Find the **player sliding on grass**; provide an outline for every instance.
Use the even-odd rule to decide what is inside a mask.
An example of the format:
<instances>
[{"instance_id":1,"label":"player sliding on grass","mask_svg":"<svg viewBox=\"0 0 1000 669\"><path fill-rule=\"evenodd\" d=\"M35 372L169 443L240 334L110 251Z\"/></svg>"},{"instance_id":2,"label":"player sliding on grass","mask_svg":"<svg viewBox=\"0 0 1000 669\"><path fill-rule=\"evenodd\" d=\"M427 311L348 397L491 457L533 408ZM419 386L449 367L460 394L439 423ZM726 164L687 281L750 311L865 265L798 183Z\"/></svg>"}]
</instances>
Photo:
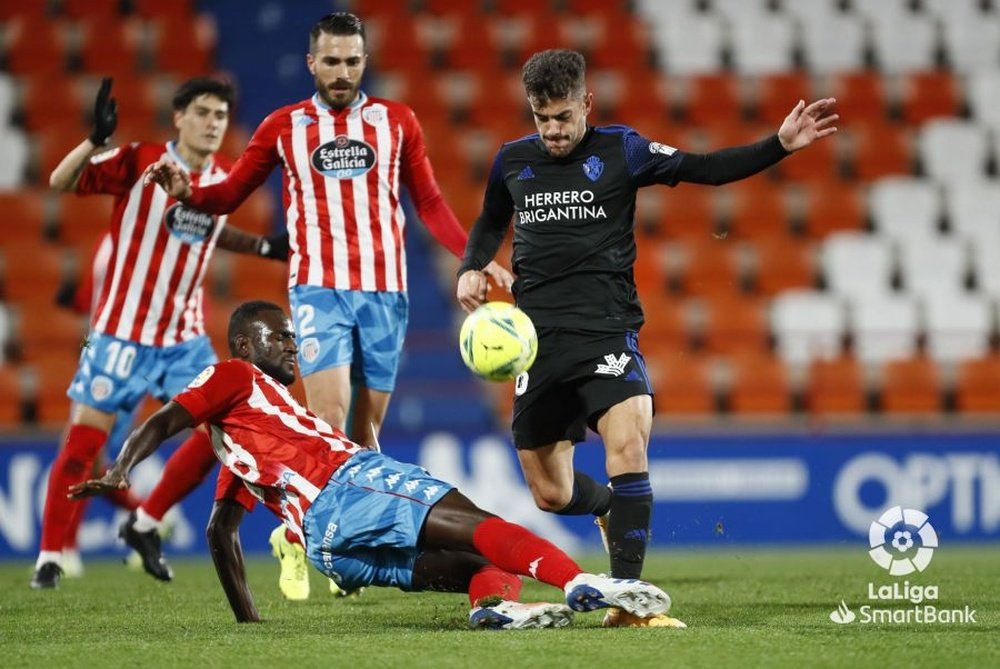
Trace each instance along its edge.
<instances>
[{"instance_id":1,"label":"player sliding on grass","mask_svg":"<svg viewBox=\"0 0 1000 669\"><path fill-rule=\"evenodd\" d=\"M574 612L617 606L638 616L662 614L671 606L668 594L647 582L588 574L556 546L517 525L481 510L451 485L431 477L426 470L360 446L297 403L285 388L294 381L297 349L290 320L278 305L259 301L242 304L231 316L227 337L233 359L207 367L192 383L133 433L113 467L102 477L70 488L76 498L128 487L127 473L169 437L203 422L208 425L216 454L223 463L207 536L220 580L238 622L260 621L246 578L237 530L244 514L260 499L299 538L312 564L346 590L372 585L395 586L405 591L431 590L469 593L471 626L497 629L565 626ZM521 584L517 575L526 575L564 590L566 604L517 602Z\"/></svg>"}]
</instances>

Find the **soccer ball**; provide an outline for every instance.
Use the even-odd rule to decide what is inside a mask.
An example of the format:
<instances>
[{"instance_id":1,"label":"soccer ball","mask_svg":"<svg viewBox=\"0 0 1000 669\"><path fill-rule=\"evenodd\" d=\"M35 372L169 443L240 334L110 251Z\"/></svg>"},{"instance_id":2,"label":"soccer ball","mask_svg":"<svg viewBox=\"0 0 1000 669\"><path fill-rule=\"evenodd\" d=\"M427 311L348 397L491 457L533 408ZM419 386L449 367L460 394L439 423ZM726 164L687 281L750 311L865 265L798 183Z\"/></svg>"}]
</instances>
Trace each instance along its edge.
<instances>
[{"instance_id":1,"label":"soccer ball","mask_svg":"<svg viewBox=\"0 0 1000 669\"><path fill-rule=\"evenodd\" d=\"M537 336L532 322L524 312L512 304L496 301L483 304L466 317L460 332L460 347L462 358L468 368L480 377L493 381L504 381L512 379L528 369L534 361L537 353Z\"/></svg>"}]
</instances>

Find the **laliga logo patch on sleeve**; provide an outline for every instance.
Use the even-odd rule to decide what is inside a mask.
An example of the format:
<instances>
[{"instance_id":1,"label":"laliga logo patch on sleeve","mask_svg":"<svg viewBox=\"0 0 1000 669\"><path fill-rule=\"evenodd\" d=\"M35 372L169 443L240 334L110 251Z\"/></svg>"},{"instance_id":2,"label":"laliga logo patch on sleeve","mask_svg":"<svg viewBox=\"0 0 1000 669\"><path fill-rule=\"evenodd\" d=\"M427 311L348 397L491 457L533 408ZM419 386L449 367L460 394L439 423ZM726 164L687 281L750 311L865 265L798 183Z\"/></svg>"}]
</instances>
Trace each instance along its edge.
<instances>
[{"instance_id":1,"label":"laliga logo patch on sleeve","mask_svg":"<svg viewBox=\"0 0 1000 669\"><path fill-rule=\"evenodd\" d=\"M188 388L193 389L197 388L205 384L210 377L214 374L215 366L213 365L205 369L189 383Z\"/></svg>"},{"instance_id":2,"label":"laliga logo patch on sleeve","mask_svg":"<svg viewBox=\"0 0 1000 669\"><path fill-rule=\"evenodd\" d=\"M669 145L658 142L650 142L648 148L649 152L654 154L657 153L663 154L669 156L673 155L678 149Z\"/></svg>"}]
</instances>

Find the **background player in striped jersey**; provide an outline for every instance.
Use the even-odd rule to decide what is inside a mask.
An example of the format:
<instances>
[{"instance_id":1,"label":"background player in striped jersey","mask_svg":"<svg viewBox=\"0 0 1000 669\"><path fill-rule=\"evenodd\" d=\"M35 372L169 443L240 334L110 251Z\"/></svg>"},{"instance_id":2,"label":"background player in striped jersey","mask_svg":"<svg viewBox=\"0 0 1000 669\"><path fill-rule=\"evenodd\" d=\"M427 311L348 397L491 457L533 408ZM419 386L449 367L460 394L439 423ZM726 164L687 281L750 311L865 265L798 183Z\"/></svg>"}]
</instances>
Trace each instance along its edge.
<instances>
[{"instance_id":1,"label":"background player in striped jersey","mask_svg":"<svg viewBox=\"0 0 1000 669\"><path fill-rule=\"evenodd\" d=\"M653 496L648 473L647 449L652 419L652 391L637 338L644 319L634 283L636 194L639 187L686 182L719 185L756 174L788 155L835 131L834 99L823 99L807 105L801 100L786 118L777 133L757 143L698 156L645 138L627 126L589 127L587 120L593 97L586 89L584 56L568 49L536 52L523 67L523 85L539 133L502 145L490 171L482 212L474 224L459 275L457 295L462 307L470 311L485 300L487 284L481 270L494 256L514 216L514 267L519 277L515 290L518 305L530 316L538 331L538 355L531 369L516 380L512 431L521 467L539 509L567 515L593 514L599 517L609 545L612 577L639 578L648 541ZM605 450L610 489L573 468L574 443L584 440L588 427L600 434ZM605 625L673 626L658 618L638 620L610 611Z\"/></svg>"},{"instance_id":2,"label":"background player in striped jersey","mask_svg":"<svg viewBox=\"0 0 1000 669\"><path fill-rule=\"evenodd\" d=\"M574 561L550 542L477 507L449 483L432 478L427 471L351 442L344 434L296 403L285 387L294 381L297 348L291 322L279 306L265 302L248 302L234 310L227 335L233 359L206 368L191 384L132 434L113 468L102 478L74 486L73 494L91 494L126 488L128 471L178 430L207 422L217 456L223 463L208 534L217 572L238 622L255 622L261 620L246 581L238 533L240 519L259 499L299 537L313 565L348 589L369 585L394 586L406 591L432 590L470 593L470 626L497 629L564 626L576 612L621 605L634 613L667 612L671 599L654 585L635 580L619 580L584 573ZM565 604L523 604L517 601L521 583L515 574L526 575L564 590Z\"/></svg>"},{"instance_id":3,"label":"background player in striped jersey","mask_svg":"<svg viewBox=\"0 0 1000 669\"><path fill-rule=\"evenodd\" d=\"M402 103L368 96L359 88L366 64L365 29L359 18L346 12L324 16L311 30L306 62L317 87L311 98L277 109L262 122L227 179L215 184L192 186L191 180L172 160L161 160L147 170L148 178L162 184L172 195L203 211L219 214L230 212L264 181L275 166L283 166L285 206L290 245L290 302L300 342L299 362L309 409L359 443L374 446L394 386L408 315L406 260L400 185L406 185L420 217L438 241L458 257L463 251L467 236L441 195L426 154L422 130L412 110ZM295 549L282 543L274 548L283 558L281 583L287 596L297 599L308 597L308 581L296 580ZM494 283L510 288L512 275L492 261L481 269ZM352 426L345 425L351 408Z\"/></svg>"},{"instance_id":4,"label":"background player in striped jersey","mask_svg":"<svg viewBox=\"0 0 1000 669\"><path fill-rule=\"evenodd\" d=\"M115 422L116 411L132 409L148 393L166 401L206 366L217 359L205 332L202 308L202 281L215 246L284 259L288 253L261 237L225 227L223 220L174 201L154 184L144 184L141 175L146 166L169 154L197 183L208 184L223 179L230 164L214 155L224 137L233 100L232 86L216 79L196 78L181 84L172 101L178 139L162 145L136 142L93 155L107 143L117 124L117 104L111 96L111 79L104 80L96 98L93 133L63 159L50 176L51 187L83 195L108 194L116 198L110 225L113 246L106 277L96 298L87 345L81 353L79 367L67 394L76 402L62 450L52 466L42 524L41 549L30 585L34 588L56 588L61 570L61 551L73 510L64 493L68 485L84 480ZM160 554L156 525L163 514L201 481L215 464L205 432L195 431L168 462L163 480L121 531L127 542L142 555L145 569L160 580L170 580L172 573Z\"/></svg>"}]
</instances>

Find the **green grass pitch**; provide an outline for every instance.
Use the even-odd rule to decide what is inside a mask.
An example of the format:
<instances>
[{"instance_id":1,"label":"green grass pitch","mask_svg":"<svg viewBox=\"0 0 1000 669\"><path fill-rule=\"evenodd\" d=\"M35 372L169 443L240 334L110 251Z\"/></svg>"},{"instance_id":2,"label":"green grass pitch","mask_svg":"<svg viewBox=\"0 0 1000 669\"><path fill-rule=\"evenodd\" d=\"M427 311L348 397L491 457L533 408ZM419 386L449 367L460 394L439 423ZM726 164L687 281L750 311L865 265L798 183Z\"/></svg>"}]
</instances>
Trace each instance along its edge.
<instances>
[{"instance_id":1,"label":"green grass pitch","mask_svg":"<svg viewBox=\"0 0 1000 669\"><path fill-rule=\"evenodd\" d=\"M344 667L512 668L541 667L615 669L702 667L851 667L1000 667L1000 550L995 546L944 546L939 549L927 571L909 579L911 584L938 585L940 608L976 608L975 625L833 624L828 616L843 599L855 612L867 599L868 583L892 583L859 547L657 551L648 559L645 577L664 586L674 596L674 614L688 623L690 629L600 629L601 613L578 614L571 627L557 630L487 632L466 630L467 603L463 595L406 594L390 589L370 589L358 600L333 600L318 572L311 573L313 596L304 603L285 602L276 589L277 563L265 557L254 557L247 568L264 624L236 626L208 560L175 560L176 581L163 585L116 562L90 560L84 579L63 581L58 591L35 592L27 588L31 566L23 562L0 564L0 646L6 667ZM560 598L556 590L529 582L524 591L525 601ZM599 571L606 565L604 556L592 555L582 559L583 567Z\"/></svg>"}]
</instances>

